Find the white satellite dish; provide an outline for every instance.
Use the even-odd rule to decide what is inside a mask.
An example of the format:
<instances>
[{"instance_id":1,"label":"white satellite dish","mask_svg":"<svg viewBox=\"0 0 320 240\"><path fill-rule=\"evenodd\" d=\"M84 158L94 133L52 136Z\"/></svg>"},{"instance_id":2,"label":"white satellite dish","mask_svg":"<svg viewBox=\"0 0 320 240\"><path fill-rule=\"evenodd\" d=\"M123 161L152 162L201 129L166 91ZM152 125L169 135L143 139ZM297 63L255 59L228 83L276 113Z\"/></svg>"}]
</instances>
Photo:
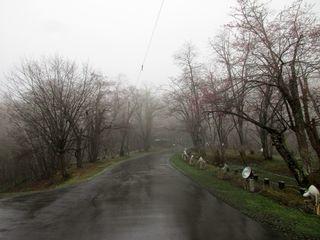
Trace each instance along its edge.
<instances>
[{"instance_id":1,"label":"white satellite dish","mask_svg":"<svg viewBox=\"0 0 320 240\"><path fill-rule=\"evenodd\" d=\"M249 167L245 167L242 172L242 176L244 179L248 179L252 174L252 169Z\"/></svg>"},{"instance_id":2,"label":"white satellite dish","mask_svg":"<svg viewBox=\"0 0 320 240\"><path fill-rule=\"evenodd\" d=\"M308 192L307 190L303 195L303 197L307 197L311 196L315 198L316 205L317 203L318 205L319 196L320 194L318 189L313 185L312 185L308 188Z\"/></svg>"}]
</instances>

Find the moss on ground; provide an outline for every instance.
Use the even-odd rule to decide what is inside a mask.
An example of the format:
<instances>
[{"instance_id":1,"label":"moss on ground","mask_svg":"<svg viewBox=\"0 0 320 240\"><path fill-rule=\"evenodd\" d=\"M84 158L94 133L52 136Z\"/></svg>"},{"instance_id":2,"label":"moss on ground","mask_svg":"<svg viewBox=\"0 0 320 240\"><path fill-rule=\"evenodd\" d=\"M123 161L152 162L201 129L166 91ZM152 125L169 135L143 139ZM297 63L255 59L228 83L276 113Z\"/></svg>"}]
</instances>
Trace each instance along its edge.
<instances>
[{"instance_id":1,"label":"moss on ground","mask_svg":"<svg viewBox=\"0 0 320 240\"><path fill-rule=\"evenodd\" d=\"M320 217L310 214L305 213L297 209L284 206L269 198L260 194L253 194L233 185L228 181L217 179L217 169L211 166L210 166L205 170L199 170L189 165L181 159L180 154L172 156L171 161L173 166L188 176L193 180L211 192L216 196L242 212L260 222L268 225L277 230L290 239L320 239Z\"/></svg>"}]
</instances>

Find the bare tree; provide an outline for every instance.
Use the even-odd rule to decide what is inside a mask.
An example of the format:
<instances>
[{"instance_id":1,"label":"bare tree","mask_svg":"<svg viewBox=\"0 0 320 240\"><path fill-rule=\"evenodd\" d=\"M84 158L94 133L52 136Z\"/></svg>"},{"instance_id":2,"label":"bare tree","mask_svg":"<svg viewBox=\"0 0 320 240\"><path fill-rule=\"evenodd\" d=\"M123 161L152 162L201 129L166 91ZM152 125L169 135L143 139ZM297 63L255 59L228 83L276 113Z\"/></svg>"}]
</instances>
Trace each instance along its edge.
<instances>
[{"instance_id":1,"label":"bare tree","mask_svg":"<svg viewBox=\"0 0 320 240\"><path fill-rule=\"evenodd\" d=\"M138 100L138 90L132 87L130 87L130 88L123 91L122 98L122 106L120 112L120 121L119 125L120 131L120 146L119 155L122 156L129 153L129 140L130 128L132 128L132 123L134 116L134 115L138 109L139 105Z\"/></svg>"},{"instance_id":2,"label":"bare tree","mask_svg":"<svg viewBox=\"0 0 320 240\"><path fill-rule=\"evenodd\" d=\"M142 90L138 96L137 107L135 113L136 120L138 125L140 138L142 142L143 148L145 151L149 151L151 146L152 140L152 135L153 125L154 119L156 115L163 107L158 98L150 89L144 89L146 90Z\"/></svg>"},{"instance_id":3,"label":"bare tree","mask_svg":"<svg viewBox=\"0 0 320 240\"><path fill-rule=\"evenodd\" d=\"M211 142L210 147L211 145L212 152L216 152L216 157L219 163L222 164L226 162L226 158L225 154L229 144L228 138L231 132L234 128L235 122L235 118L227 115L221 112L214 113L213 111L208 114L204 114L205 118L205 121L208 125ZM202 86L203 96L208 96L208 90L210 89L211 93L214 92L219 92L219 87L221 87L222 82L216 77L212 71L208 71L206 74L206 84ZM215 105L209 104L204 109L215 110ZM242 158L242 159L245 164L245 159ZM201 104L204 104L203 100Z\"/></svg>"},{"instance_id":4,"label":"bare tree","mask_svg":"<svg viewBox=\"0 0 320 240\"><path fill-rule=\"evenodd\" d=\"M220 52L216 50L228 69L238 68L237 72L244 73L241 69L245 69L245 74L234 74L234 83L222 86L220 93L213 91L208 95L211 99L210 104L215 104L216 108L213 112L221 112L241 118L261 128L261 138L266 143L266 132L270 135L274 146L286 162L299 184L304 185L309 181L307 177L311 170L311 152L309 148L309 142L317 154L320 148L316 120L317 115L310 92L309 85L319 63L319 52L320 31L315 16L311 13L309 8L304 6L301 1L297 1L277 15L272 15L266 5L255 0L238 0L239 7L234 10L234 21L226 28L231 28L236 35L231 43L225 39L219 47ZM300 156L303 161L303 170L299 165L298 161L286 146L285 133L290 130L294 132L297 142ZM241 56L244 52L244 56L233 63L226 56ZM225 54L226 46L232 48L232 54ZM239 109L239 98L244 100L243 108ZM226 74L226 79L230 79L231 75L229 69ZM233 86L238 86L235 92Z\"/></svg>"},{"instance_id":5,"label":"bare tree","mask_svg":"<svg viewBox=\"0 0 320 240\"><path fill-rule=\"evenodd\" d=\"M191 43L186 43L180 51L174 56L176 63L181 69L182 72L180 76L171 80L171 88L168 93L168 99L167 99L170 110L178 119L184 122L187 131L190 135L193 142L194 147L198 150L203 152L205 143L203 123L204 119L201 107L201 83L202 65L197 62L197 53L195 48Z\"/></svg>"},{"instance_id":6,"label":"bare tree","mask_svg":"<svg viewBox=\"0 0 320 240\"><path fill-rule=\"evenodd\" d=\"M242 30L250 33L255 40L254 52L253 54L255 63L259 68L261 73L268 77L261 80L255 80L257 84L271 85L277 89L282 96L285 104L290 121L288 127L295 133L298 145L300 155L304 162L304 168L307 173L310 173L311 161L311 154L308 144L309 139L315 152L319 152L318 138L315 134L317 131L309 115L310 111L309 101L307 96L308 88L308 80L319 64L319 27L315 16L310 12L310 8L303 5L303 1L296 1L290 6L273 17L267 7L257 1L239 1L239 8L236 12L236 21L234 26ZM301 92L303 95L302 102L300 96Z\"/></svg>"},{"instance_id":7,"label":"bare tree","mask_svg":"<svg viewBox=\"0 0 320 240\"><path fill-rule=\"evenodd\" d=\"M103 134L110 133L117 115L119 112L120 101L119 96L118 85L107 81L101 76L96 75L96 80L94 83L94 91L95 93L91 101L89 108L86 109L86 119L88 127L86 132L89 162L96 162L99 156L101 150L101 146Z\"/></svg>"},{"instance_id":8,"label":"bare tree","mask_svg":"<svg viewBox=\"0 0 320 240\"><path fill-rule=\"evenodd\" d=\"M238 113L242 112L244 107L245 95L245 85L247 84L248 66L247 62L250 54L250 38L244 34L242 34L234 40L239 43L239 47L232 42L231 38L232 38L230 29L226 28L221 34L217 36L216 40L210 42L210 45L216 54L218 62L222 63L222 67L225 69L226 77L223 82L230 87L230 93L237 96L234 101L235 109ZM240 145L239 147L239 151L242 161L245 162L246 156L246 139L244 127L245 121L241 118L236 116L232 116L234 123L235 128L238 136Z\"/></svg>"},{"instance_id":9,"label":"bare tree","mask_svg":"<svg viewBox=\"0 0 320 240\"><path fill-rule=\"evenodd\" d=\"M81 117L82 109L91 93L90 89L91 79L90 73L87 67L83 67L82 72L74 63L59 57L54 57L40 61L25 61L20 68L9 76L10 87L11 116L15 119L16 123L23 131L26 138L30 143L34 152L41 155L43 168L60 169L61 174L64 178L68 177L66 154L72 149L73 139L72 140L73 127ZM48 164L46 159L50 159ZM54 173L50 170L50 174Z\"/></svg>"}]
</instances>

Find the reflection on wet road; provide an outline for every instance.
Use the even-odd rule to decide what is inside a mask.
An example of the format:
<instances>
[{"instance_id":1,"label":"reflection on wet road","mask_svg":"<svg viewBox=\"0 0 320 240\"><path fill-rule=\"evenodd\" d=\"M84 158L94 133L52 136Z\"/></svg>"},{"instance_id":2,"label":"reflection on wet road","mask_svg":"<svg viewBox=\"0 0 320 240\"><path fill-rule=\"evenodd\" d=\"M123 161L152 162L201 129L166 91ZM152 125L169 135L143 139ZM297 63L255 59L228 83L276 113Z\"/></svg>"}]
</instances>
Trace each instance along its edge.
<instances>
[{"instance_id":1,"label":"reflection on wet road","mask_svg":"<svg viewBox=\"0 0 320 240\"><path fill-rule=\"evenodd\" d=\"M277 239L271 231L265 229L260 225L217 199L169 166L168 160L169 154L154 154L125 162L108 171L91 181L73 187L25 196L0 200L0 239L46 240L55 239L77 240L81 239L100 240L142 240L156 239L154 240L181 239L186 240L207 239Z\"/></svg>"}]
</instances>

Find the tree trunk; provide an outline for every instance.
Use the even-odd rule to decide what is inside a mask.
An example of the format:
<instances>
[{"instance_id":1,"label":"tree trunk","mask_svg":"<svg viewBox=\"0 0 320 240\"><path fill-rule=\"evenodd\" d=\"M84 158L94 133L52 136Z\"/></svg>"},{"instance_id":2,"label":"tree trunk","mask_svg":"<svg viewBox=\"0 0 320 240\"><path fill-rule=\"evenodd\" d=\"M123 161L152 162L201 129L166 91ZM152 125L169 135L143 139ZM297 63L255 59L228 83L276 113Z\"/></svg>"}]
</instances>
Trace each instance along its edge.
<instances>
[{"instance_id":1,"label":"tree trunk","mask_svg":"<svg viewBox=\"0 0 320 240\"><path fill-rule=\"evenodd\" d=\"M262 153L264 158L264 160L272 160L272 147L269 141L268 132L264 129L260 129L260 137L262 149Z\"/></svg>"},{"instance_id":2,"label":"tree trunk","mask_svg":"<svg viewBox=\"0 0 320 240\"><path fill-rule=\"evenodd\" d=\"M222 143L220 147L220 152L219 150L221 159L222 164L226 163L226 159L225 154L226 150L225 152L225 142L222 146Z\"/></svg>"},{"instance_id":3,"label":"tree trunk","mask_svg":"<svg viewBox=\"0 0 320 240\"><path fill-rule=\"evenodd\" d=\"M143 140L143 148L145 152L146 150L146 152L150 150L151 146L151 137L148 132Z\"/></svg>"},{"instance_id":4,"label":"tree trunk","mask_svg":"<svg viewBox=\"0 0 320 240\"><path fill-rule=\"evenodd\" d=\"M270 107L270 103L272 96L273 91L271 87L272 86L267 85L265 91L265 93L263 97L263 101L261 105L261 110L259 114L259 121L262 125L267 126L268 124L268 120L269 116L268 111ZM267 130L260 128L260 136L262 151L263 156L265 160L271 160L272 158L272 144L270 140L269 134ZM273 119L271 119L271 127L273 124Z\"/></svg>"},{"instance_id":5,"label":"tree trunk","mask_svg":"<svg viewBox=\"0 0 320 240\"><path fill-rule=\"evenodd\" d=\"M191 134L190 133L193 144L194 147L197 152L202 155L205 155L204 143L201 133L197 128L196 130L194 130Z\"/></svg>"},{"instance_id":6,"label":"tree trunk","mask_svg":"<svg viewBox=\"0 0 320 240\"><path fill-rule=\"evenodd\" d=\"M100 148L100 140L101 136L100 127L100 122L98 122L95 127L91 129L91 133L90 134L88 150L89 156L89 161L92 163L97 161L98 159Z\"/></svg>"},{"instance_id":7,"label":"tree trunk","mask_svg":"<svg viewBox=\"0 0 320 240\"><path fill-rule=\"evenodd\" d=\"M308 173L312 172L311 171L311 156L308 145L307 138L305 131L299 127L297 127L296 134L296 138L298 143L298 147L301 159L303 161L304 165L304 170Z\"/></svg>"},{"instance_id":8,"label":"tree trunk","mask_svg":"<svg viewBox=\"0 0 320 240\"><path fill-rule=\"evenodd\" d=\"M98 143L97 138L96 140L95 138L91 140L89 144L89 161L92 163L96 162L98 158L99 149L98 148Z\"/></svg>"},{"instance_id":9,"label":"tree trunk","mask_svg":"<svg viewBox=\"0 0 320 240\"><path fill-rule=\"evenodd\" d=\"M319 171L320 169L320 138L316 124L314 119L313 119L307 124L306 129L307 133L311 144L313 148L316 153L318 159L319 165Z\"/></svg>"},{"instance_id":10,"label":"tree trunk","mask_svg":"<svg viewBox=\"0 0 320 240\"><path fill-rule=\"evenodd\" d=\"M289 104L291 108L294 119L294 125L293 129L295 132L299 150L300 156L304 164L304 170L309 174L311 170L311 155L309 150L305 128L305 124L302 107L300 100L300 96L298 86L298 78L296 74L295 62L292 62L290 67L291 69L291 76L289 79L289 85L288 85L290 93L286 96Z\"/></svg>"},{"instance_id":11,"label":"tree trunk","mask_svg":"<svg viewBox=\"0 0 320 240\"><path fill-rule=\"evenodd\" d=\"M58 158L60 162L60 168L61 174L63 178L64 179L70 178L69 177L69 176L68 172L66 168L65 157L65 152L61 151L59 151L58 156Z\"/></svg>"},{"instance_id":12,"label":"tree trunk","mask_svg":"<svg viewBox=\"0 0 320 240\"><path fill-rule=\"evenodd\" d=\"M246 160L245 143L245 138L243 128L243 124L244 120L240 117L235 117L234 116L233 121L235 125L236 131L238 135L239 139L239 142L240 146L238 152L239 152L242 163L246 165ZM238 108L237 112L241 112Z\"/></svg>"},{"instance_id":13,"label":"tree trunk","mask_svg":"<svg viewBox=\"0 0 320 240\"><path fill-rule=\"evenodd\" d=\"M121 157L125 156L125 147L127 140L126 142L127 136L126 138L127 134L125 131L122 136L120 147L119 156Z\"/></svg>"},{"instance_id":14,"label":"tree trunk","mask_svg":"<svg viewBox=\"0 0 320 240\"><path fill-rule=\"evenodd\" d=\"M76 147L75 154L77 166L77 168L81 168L83 167L82 160L82 141L81 137L78 137L76 140Z\"/></svg>"},{"instance_id":15,"label":"tree trunk","mask_svg":"<svg viewBox=\"0 0 320 240\"><path fill-rule=\"evenodd\" d=\"M294 158L288 149L285 142L284 136L281 134L272 134L271 136L273 144L279 153L286 163L289 169L295 178L299 186L306 187L308 186L308 179L304 172L298 164L297 160Z\"/></svg>"},{"instance_id":16,"label":"tree trunk","mask_svg":"<svg viewBox=\"0 0 320 240\"><path fill-rule=\"evenodd\" d=\"M119 152L119 156L121 157L125 156L124 145L122 142L120 148Z\"/></svg>"},{"instance_id":17,"label":"tree trunk","mask_svg":"<svg viewBox=\"0 0 320 240\"><path fill-rule=\"evenodd\" d=\"M312 97L310 93L307 79L304 76L303 80L304 84L300 81L300 83L302 91L302 96L303 110L306 124L305 125L306 131L310 142L312 147L316 153L319 163L319 168L320 166L320 138L315 120L316 119L311 119L309 111L309 96L313 102Z\"/></svg>"}]
</instances>

